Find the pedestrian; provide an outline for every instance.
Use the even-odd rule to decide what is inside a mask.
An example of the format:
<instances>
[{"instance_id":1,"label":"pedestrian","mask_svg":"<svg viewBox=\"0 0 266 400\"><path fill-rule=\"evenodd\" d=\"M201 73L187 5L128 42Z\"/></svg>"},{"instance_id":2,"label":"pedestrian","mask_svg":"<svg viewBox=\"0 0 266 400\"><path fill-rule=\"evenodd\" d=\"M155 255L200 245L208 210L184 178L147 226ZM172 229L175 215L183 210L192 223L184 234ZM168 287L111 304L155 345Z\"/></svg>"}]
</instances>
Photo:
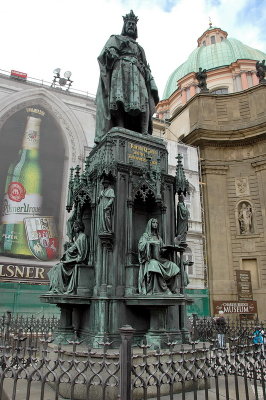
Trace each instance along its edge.
<instances>
[{"instance_id":1,"label":"pedestrian","mask_svg":"<svg viewBox=\"0 0 266 400\"><path fill-rule=\"evenodd\" d=\"M256 349L261 349L264 354L264 331L261 327L257 325L256 327L255 325L255 329L253 333L253 344L254 344Z\"/></svg>"},{"instance_id":2,"label":"pedestrian","mask_svg":"<svg viewBox=\"0 0 266 400\"><path fill-rule=\"evenodd\" d=\"M215 324L216 322L216 327L218 344L219 348L224 348L225 346L225 341L226 325L226 321L224 317L224 313L221 309L219 312L219 316L216 319Z\"/></svg>"}]
</instances>

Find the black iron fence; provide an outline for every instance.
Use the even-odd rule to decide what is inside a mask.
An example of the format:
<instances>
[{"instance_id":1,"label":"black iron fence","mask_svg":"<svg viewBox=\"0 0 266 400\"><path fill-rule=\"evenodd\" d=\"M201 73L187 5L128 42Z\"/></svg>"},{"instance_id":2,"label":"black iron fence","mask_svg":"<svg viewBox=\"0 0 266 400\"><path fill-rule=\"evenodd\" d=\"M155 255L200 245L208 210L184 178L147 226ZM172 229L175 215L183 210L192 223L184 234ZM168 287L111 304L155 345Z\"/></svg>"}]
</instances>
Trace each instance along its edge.
<instances>
[{"instance_id":1,"label":"black iron fence","mask_svg":"<svg viewBox=\"0 0 266 400\"><path fill-rule=\"evenodd\" d=\"M37 336L33 330L11 329L11 322L8 330L6 322L1 332L0 343L0 400L58 400L62 399L117 400L145 399L168 400L195 400L232 399L241 400L266 399L265 383L266 373L266 362L264 354L264 345L253 345L252 340L241 345L234 337L229 340L230 346L216 348L214 339L207 343L191 343L183 345L175 343L165 343L165 349L152 349L145 342L133 347L134 329L127 325L120 329L121 340L119 348L114 349L107 336L99 349L90 349L77 340L69 341L68 345L55 345L49 331Z\"/></svg>"},{"instance_id":2,"label":"black iron fence","mask_svg":"<svg viewBox=\"0 0 266 400\"><path fill-rule=\"evenodd\" d=\"M19 332L23 332L25 334L31 334L36 336L51 335L57 328L59 324L58 318L54 316L48 317L43 316L39 318L33 316L27 316L16 314L12 314L11 312L7 312L7 313L0 315L0 334L2 338L5 333L8 333L9 335L16 334Z\"/></svg>"},{"instance_id":3,"label":"black iron fence","mask_svg":"<svg viewBox=\"0 0 266 400\"><path fill-rule=\"evenodd\" d=\"M256 320L252 320L234 319L225 318L225 324L222 329L223 332L221 332L221 326L216 323L216 318L209 317L199 318L194 314L190 319L190 326L191 336L194 341L200 341L205 342L214 341L218 339L218 334L223 333L225 334L226 343L230 343L229 338L234 338L240 344L249 344L253 337L255 331L258 326L261 330L263 335L266 337L265 325L263 321Z\"/></svg>"}]
</instances>

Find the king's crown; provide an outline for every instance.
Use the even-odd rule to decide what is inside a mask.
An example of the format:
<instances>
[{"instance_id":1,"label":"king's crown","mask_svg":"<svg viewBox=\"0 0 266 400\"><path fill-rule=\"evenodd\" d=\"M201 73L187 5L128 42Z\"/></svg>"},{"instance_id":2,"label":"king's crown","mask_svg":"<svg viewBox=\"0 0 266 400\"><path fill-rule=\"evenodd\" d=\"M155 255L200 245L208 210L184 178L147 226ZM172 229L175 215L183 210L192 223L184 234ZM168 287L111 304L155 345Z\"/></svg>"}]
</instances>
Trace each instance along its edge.
<instances>
[{"instance_id":1,"label":"king's crown","mask_svg":"<svg viewBox=\"0 0 266 400\"><path fill-rule=\"evenodd\" d=\"M129 14L127 14L124 16L123 17L124 22L130 21L134 21L136 23L138 22L138 18L134 13L132 9Z\"/></svg>"}]
</instances>

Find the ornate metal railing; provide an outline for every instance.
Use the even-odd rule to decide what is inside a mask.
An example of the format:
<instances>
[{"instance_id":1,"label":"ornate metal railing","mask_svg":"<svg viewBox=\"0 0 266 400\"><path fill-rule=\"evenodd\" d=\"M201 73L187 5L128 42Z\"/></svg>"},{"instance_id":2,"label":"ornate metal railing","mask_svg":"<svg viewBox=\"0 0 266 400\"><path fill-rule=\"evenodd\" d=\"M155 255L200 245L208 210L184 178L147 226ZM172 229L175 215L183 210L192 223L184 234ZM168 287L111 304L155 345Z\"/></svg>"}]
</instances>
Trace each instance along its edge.
<instances>
[{"instance_id":1,"label":"ornate metal railing","mask_svg":"<svg viewBox=\"0 0 266 400\"><path fill-rule=\"evenodd\" d=\"M8 337L6 342L0 344L0 399L17 399L17 395L21 399L30 400L32 391L36 392L36 383L37 385L37 393L34 398L36 400L56 399L61 398L73 399L80 398L88 399L93 398L109 399L110 393L117 398L118 390L119 353L109 349L111 343L104 343L102 348L96 351L83 347L79 341L70 341L67 346L53 345L53 340L47 333L46 337L41 338L39 344L33 335L27 336L22 333ZM24 397L20 396L24 393Z\"/></svg>"},{"instance_id":2,"label":"ornate metal railing","mask_svg":"<svg viewBox=\"0 0 266 400\"><path fill-rule=\"evenodd\" d=\"M48 317L43 316L39 318L34 316L27 316L16 314L12 314L11 312L7 312L7 313L0 315L0 335L2 338L4 334L7 335L17 334L18 332L22 332L25 334L32 334L38 336L42 336L46 334L52 335L53 332L57 329L59 322L58 318L54 316Z\"/></svg>"},{"instance_id":3,"label":"ornate metal railing","mask_svg":"<svg viewBox=\"0 0 266 400\"><path fill-rule=\"evenodd\" d=\"M143 354L133 356L132 381L133 398L135 393L142 399L147 399L151 397L158 399L178 399L183 400L202 399L232 399L241 400L266 399L265 384L266 373L265 368L265 358L262 348L245 345L241 347L232 345L230 349L220 349L204 344L194 344L182 346L178 349L171 343L167 350L158 350L153 353L147 353L147 346L143 346ZM180 393L178 398L174 393Z\"/></svg>"},{"instance_id":4,"label":"ornate metal railing","mask_svg":"<svg viewBox=\"0 0 266 400\"><path fill-rule=\"evenodd\" d=\"M129 325L120 329L121 339L115 350L107 335L99 349L92 349L76 339L63 346L54 344L50 331L51 327L40 336L26 328L15 330L7 329L7 319L0 333L0 400L7 400L42 400L77 399L130 400L137 399L147 400L148 398L169 400L230 399L243 400L266 399L265 383L266 373L266 362L264 352L264 345L256 345L238 342L237 337L230 338L230 346L219 348L215 347L215 340L205 343L192 342L187 344L165 343L164 349L153 349L147 344L142 342L133 347L134 330ZM11 328L12 316L8 316ZM15 323L13 327L20 327Z\"/></svg>"},{"instance_id":5,"label":"ornate metal railing","mask_svg":"<svg viewBox=\"0 0 266 400\"><path fill-rule=\"evenodd\" d=\"M233 319L225 318L225 325L224 329L226 338L228 343L230 343L229 338L233 338L237 339L239 344L250 343L252 339L255 329L258 325L266 334L264 321L252 320L247 320ZM199 341L208 342L217 339L217 335L222 332L220 332L220 326L216 324L216 319L209 317L202 318L198 318L194 315L190 320L190 328L192 339Z\"/></svg>"}]
</instances>

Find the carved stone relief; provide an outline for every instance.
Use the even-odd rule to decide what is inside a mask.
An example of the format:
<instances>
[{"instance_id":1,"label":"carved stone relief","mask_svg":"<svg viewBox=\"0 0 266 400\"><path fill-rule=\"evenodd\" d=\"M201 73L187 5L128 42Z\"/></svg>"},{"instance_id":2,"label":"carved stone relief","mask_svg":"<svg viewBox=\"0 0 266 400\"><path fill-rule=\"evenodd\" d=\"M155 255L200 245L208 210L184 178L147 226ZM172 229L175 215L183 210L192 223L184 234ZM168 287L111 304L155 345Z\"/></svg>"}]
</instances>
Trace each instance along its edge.
<instances>
[{"instance_id":1,"label":"carved stone relief","mask_svg":"<svg viewBox=\"0 0 266 400\"><path fill-rule=\"evenodd\" d=\"M246 177L238 177L240 178L235 178L235 184L236 192L236 196L241 197L245 196L249 196L250 194L248 178Z\"/></svg>"},{"instance_id":2,"label":"carved stone relief","mask_svg":"<svg viewBox=\"0 0 266 400\"><path fill-rule=\"evenodd\" d=\"M249 253L254 252L256 251L256 247L254 239L247 239L243 241L242 240L242 245L241 245L243 253L244 252L245 252Z\"/></svg>"}]
</instances>

